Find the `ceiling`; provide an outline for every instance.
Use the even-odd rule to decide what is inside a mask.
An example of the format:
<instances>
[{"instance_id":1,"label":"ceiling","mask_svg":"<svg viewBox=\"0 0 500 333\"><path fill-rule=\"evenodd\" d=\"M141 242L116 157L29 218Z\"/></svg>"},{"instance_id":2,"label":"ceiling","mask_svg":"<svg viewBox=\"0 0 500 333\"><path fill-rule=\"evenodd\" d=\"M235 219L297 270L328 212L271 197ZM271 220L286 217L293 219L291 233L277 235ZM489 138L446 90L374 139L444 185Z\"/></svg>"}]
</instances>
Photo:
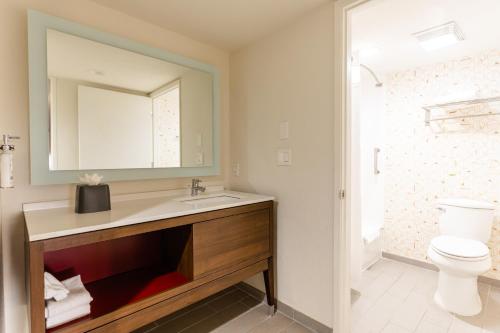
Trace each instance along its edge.
<instances>
[{"instance_id":1,"label":"ceiling","mask_svg":"<svg viewBox=\"0 0 500 333\"><path fill-rule=\"evenodd\" d=\"M479 53L487 50L500 49L500 0L373 0L370 2L352 11L352 50L360 52L360 61L380 73L387 73L460 58ZM465 35L465 40L454 45L431 52L427 52L421 48L412 34L451 21L456 21Z\"/></svg>"},{"instance_id":2,"label":"ceiling","mask_svg":"<svg viewBox=\"0 0 500 333\"><path fill-rule=\"evenodd\" d=\"M53 30L47 30L47 44L48 76L91 82L145 93L149 93L179 77L184 73L192 69L122 49Z\"/></svg>"},{"instance_id":3,"label":"ceiling","mask_svg":"<svg viewBox=\"0 0 500 333\"><path fill-rule=\"evenodd\" d=\"M99 4L120 11L129 15L190 37L196 40L230 51L234 51L245 46L293 21L314 8L333 0L140 0L91 0Z\"/></svg>"}]
</instances>

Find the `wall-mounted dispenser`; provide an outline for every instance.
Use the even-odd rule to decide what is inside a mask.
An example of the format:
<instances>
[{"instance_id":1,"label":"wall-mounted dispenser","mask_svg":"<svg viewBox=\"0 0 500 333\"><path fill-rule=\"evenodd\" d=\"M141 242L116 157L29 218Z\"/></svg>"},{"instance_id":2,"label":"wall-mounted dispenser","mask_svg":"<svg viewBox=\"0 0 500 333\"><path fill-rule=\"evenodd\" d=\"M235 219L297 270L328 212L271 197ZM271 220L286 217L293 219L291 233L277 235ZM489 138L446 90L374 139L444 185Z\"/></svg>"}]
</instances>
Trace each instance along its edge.
<instances>
[{"instance_id":1,"label":"wall-mounted dispenser","mask_svg":"<svg viewBox=\"0 0 500 333\"><path fill-rule=\"evenodd\" d=\"M0 146L0 188L10 188L14 187L13 168L13 157L14 145L10 144L10 141L16 139L20 139L20 137L3 134L3 142Z\"/></svg>"}]
</instances>

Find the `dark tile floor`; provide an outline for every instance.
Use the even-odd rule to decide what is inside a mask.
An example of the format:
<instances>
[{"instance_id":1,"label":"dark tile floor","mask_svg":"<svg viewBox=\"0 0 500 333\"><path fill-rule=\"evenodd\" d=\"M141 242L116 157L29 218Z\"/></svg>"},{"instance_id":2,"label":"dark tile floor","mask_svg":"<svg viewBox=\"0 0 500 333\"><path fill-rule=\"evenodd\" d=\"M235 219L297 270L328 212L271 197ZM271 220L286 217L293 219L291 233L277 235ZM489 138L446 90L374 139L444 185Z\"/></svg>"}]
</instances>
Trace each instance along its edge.
<instances>
[{"instance_id":1,"label":"dark tile floor","mask_svg":"<svg viewBox=\"0 0 500 333\"><path fill-rule=\"evenodd\" d=\"M279 312L272 316L269 308L262 298L250 294L235 285L210 297L172 314L160 319L155 322L137 330L133 333L206 333L210 332L223 333L244 333L248 332L255 333L308 333L312 332Z\"/></svg>"}]
</instances>

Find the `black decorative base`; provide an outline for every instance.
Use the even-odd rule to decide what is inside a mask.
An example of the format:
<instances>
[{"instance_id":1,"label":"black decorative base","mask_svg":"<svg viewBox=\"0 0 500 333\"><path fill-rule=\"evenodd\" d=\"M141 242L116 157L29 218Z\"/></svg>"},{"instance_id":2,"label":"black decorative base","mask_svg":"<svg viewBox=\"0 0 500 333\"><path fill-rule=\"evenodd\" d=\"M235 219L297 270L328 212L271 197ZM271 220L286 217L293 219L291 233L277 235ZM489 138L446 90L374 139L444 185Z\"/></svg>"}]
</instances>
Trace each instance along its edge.
<instances>
[{"instance_id":1,"label":"black decorative base","mask_svg":"<svg viewBox=\"0 0 500 333\"><path fill-rule=\"evenodd\" d=\"M98 185L77 185L76 192L75 213L89 213L96 212L107 211L111 210L109 185L105 184Z\"/></svg>"}]
</instances>

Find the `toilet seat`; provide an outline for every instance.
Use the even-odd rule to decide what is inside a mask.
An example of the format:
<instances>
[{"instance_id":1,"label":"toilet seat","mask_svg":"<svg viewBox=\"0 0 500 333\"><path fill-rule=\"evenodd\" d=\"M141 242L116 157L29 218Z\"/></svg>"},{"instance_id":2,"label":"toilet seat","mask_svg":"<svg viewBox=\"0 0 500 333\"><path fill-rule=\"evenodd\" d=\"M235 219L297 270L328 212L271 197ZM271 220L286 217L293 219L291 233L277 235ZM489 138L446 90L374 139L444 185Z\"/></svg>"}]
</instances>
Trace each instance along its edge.
<instances>
[{"instance_id":1,"label":"toilet seat","mask_svg":"<svg viewBox=\"0 0 500 333\"><path fill-rule=\"evenodd\" d=\"M453 259L465 261L480 261L486 259L490 256L489 250L487 246L481 242L476 240L460 238L455 236L443 235L434 238L431 242L431 248L440 255Z\"/></svg>"}]
</instances>

